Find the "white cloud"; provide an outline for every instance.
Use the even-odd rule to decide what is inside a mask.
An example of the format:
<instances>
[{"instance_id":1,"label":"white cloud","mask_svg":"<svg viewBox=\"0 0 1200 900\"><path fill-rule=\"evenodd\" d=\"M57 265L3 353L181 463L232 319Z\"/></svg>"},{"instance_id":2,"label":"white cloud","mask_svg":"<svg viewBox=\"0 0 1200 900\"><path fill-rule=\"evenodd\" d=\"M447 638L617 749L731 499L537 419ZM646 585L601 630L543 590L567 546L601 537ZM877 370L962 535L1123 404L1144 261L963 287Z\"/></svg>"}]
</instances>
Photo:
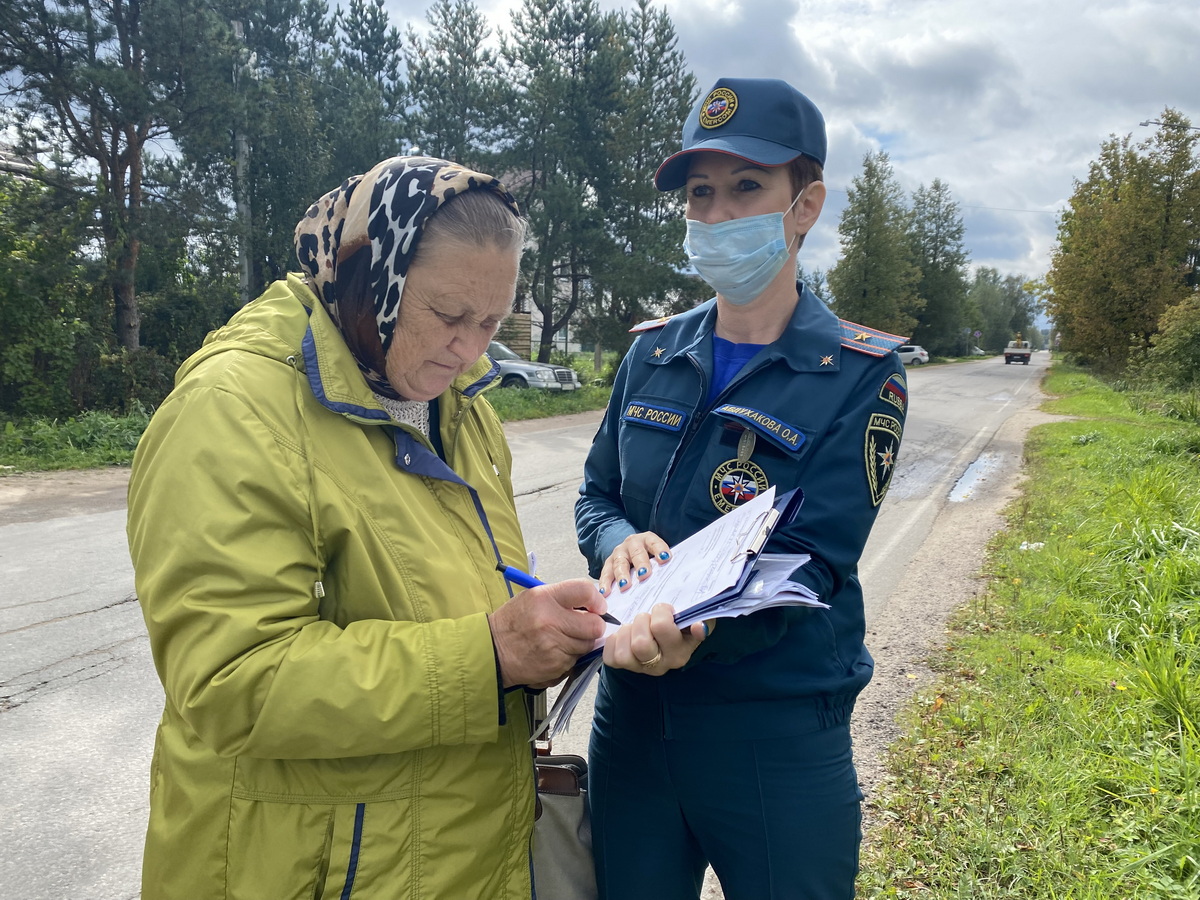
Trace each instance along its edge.
<instances>
[{"instance_id":1,"label":"white cloud","mask_svg":"<svg viewBox=\"0 0 1200 900\"><path fill-rule=\"evenodd\" d=\"M826 115L831 143L827 179L833 190L820 226L804 245L804 265L828 268L837 258L836 224L846 189L868 151L885 149L898 179L907 192L940 177L962 206L972 261L1008 272L1040 277L1048 265L1056 228L1056 216L1110 134L1149 138L1153 131L1138 126L1171 105L1200 126L1200 17L1194 0L784 0L666 0L684 51L703 91L720 76L782 77L810 95ZM488 0L479 4L495 28L506 29L512 0ZM405 16L423 18L425 6L394 0L389 5L398 25ZM633 5L602 0L604 10Z\"/></svg>"}]
</instances>

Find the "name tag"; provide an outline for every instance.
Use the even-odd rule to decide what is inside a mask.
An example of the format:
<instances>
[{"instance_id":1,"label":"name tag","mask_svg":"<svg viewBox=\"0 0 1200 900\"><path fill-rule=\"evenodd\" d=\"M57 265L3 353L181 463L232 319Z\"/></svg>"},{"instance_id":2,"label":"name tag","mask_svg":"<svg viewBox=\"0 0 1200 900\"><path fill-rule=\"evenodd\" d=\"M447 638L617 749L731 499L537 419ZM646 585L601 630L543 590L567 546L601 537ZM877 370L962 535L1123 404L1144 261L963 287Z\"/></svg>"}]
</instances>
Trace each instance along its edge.
<instances>
[{"instance_id":1,"label":"name tag","mask_svg":"<svg viewBox=\"0 0 1200 900\"><path fill-rule=\"evenodd\" d=\"M805 441L805 436L798 428L761 411L746 407L726 403L715 410L717 414L734 418L745 422L777 444L788 450L797 451Z\"/></svg>"}]
</instances>

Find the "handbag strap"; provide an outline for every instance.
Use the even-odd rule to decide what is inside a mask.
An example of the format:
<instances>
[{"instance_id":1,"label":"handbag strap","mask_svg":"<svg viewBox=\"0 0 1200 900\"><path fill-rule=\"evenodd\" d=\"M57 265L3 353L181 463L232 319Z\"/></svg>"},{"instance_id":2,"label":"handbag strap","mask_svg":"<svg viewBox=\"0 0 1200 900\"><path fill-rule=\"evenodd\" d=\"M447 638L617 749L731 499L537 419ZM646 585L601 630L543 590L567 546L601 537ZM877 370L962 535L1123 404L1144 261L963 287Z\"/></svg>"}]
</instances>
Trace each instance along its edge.
<instances>
[{"instance_id":1,"label":"handbag strap","mask_svg":"<svg viewBox=\"0 0 1200 900\"><path fill-rule=\"evenodd\" d=\"M546 690L534 691L525 688L525 702L531 729L531 740L532 752L535 757L549 755L552 751L552 742L548 736L543 742L533 737L548 716Z\"/></svg>"}]
</instances>

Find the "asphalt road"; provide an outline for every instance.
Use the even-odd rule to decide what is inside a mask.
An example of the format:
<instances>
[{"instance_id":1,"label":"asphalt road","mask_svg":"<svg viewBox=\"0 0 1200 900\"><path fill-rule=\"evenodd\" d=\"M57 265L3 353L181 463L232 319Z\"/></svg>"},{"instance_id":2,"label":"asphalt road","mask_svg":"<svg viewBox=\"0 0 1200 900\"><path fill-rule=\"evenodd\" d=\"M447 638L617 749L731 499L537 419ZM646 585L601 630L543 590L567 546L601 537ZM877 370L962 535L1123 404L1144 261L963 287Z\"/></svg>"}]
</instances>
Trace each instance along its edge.
<instances>
[{"instance_id":1,"label":"asphalt road","mask_svg":"<svg viewBox=\"0 0 1200 900\"><path fill-rule=\"evenodd\" d=\"M0 477L0 896L36 900L125 900L136 897L146 808L147 772L161 699L136 601L124 535L124 470ZM890 717L920 679L919 661L939 632L945 614L974 591L970 581L983 543L999 524L998 508L1010 494L1047 354L1037 353L1031 366L1007 367L997 358L909 370L911 409L897 472L861 566L878 674L856 713L856 743L867 788L876 780L877 756L895 732ZM574 542L571 513L583 460L600 415L509 425L519 506L529 545L539 557L539 574L548 581L587 574ZM586 743L587 709L580 708L572 733L555 743L562 750L582 750ZM711 884L705 898L721 897Z\"/></svg>"}]
</instances>

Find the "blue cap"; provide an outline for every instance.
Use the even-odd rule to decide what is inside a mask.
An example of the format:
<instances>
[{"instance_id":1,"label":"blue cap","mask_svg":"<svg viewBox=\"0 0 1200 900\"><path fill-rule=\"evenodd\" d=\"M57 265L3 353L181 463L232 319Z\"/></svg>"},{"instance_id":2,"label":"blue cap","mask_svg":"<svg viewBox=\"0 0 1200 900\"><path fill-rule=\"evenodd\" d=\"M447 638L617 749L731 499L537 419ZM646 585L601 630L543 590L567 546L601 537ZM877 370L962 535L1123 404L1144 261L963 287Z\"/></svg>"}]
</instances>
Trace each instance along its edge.
<instances>
[{"instance_id":1,"label":"blue cap","mask_svg":"<svg viewBox=\"0 0 1200 900\"><path fill-rule=\"evenodd\" d=\"M659 191L670 191L685 185L689 163L688 154L703 151L726 153L763 166L783 165L802 155L810 157L823 166L826 158L827 142L823 116L811 100L781 79L721 78L690 112L682 131L683 149L666 159L657 170L654 181Z\"/></svg>"}]
</instances>

